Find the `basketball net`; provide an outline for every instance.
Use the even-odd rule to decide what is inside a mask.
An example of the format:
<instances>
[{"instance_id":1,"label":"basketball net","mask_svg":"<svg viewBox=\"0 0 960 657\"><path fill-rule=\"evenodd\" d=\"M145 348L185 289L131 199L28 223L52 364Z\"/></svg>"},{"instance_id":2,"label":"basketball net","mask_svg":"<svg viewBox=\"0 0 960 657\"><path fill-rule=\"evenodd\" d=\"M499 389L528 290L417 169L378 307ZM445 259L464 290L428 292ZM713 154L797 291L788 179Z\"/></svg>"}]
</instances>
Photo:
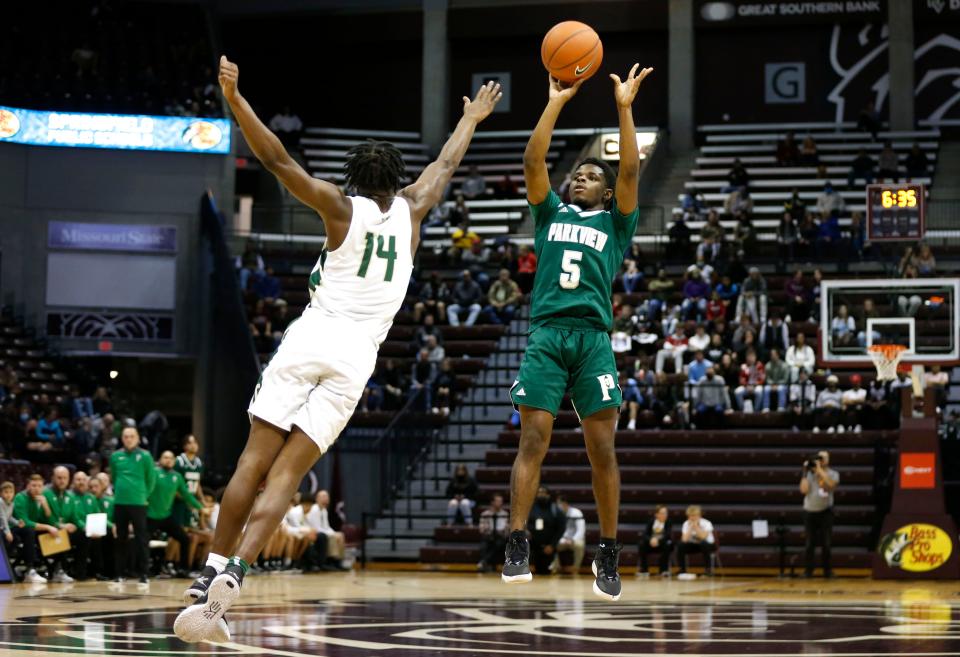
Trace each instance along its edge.
<instances>
[{"instance_id":1,"label":"basketball net","mask_svg":"<svg viewBox=\"0 0 960 657\"><path fill-rule=\"evenodd\" d=\"M897 378L897 369L902 357L907 350L905 346L894 344L873 344L868 349L869 353L878 373L878 380L885 381L893 380Z\"/></svg>"}]
</instances>

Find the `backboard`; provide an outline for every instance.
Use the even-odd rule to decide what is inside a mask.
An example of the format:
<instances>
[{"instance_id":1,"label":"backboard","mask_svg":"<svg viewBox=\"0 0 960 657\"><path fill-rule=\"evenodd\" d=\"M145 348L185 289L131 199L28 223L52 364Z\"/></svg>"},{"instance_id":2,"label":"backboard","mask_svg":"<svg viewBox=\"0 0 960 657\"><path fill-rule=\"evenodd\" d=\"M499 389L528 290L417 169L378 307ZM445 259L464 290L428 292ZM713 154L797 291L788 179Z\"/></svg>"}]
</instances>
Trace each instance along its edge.
<instances>
[{"instance_id":1,"label":"backboard","mask_svg":"<svg viewBox=\"0 0 960 657\"><path fill-rule=\"evenodd\" d=\"M899 344L907 348L901 363L932 365L957 364L960 360L958 328L960 324L960 279L932 278L928 279L831 279L822 281L820 303L820 364L825 367L873 367L867 348L873 344ZM853 318L855 328L852 332L836 327L844 311Z\"/></svg>"}]
</instances>

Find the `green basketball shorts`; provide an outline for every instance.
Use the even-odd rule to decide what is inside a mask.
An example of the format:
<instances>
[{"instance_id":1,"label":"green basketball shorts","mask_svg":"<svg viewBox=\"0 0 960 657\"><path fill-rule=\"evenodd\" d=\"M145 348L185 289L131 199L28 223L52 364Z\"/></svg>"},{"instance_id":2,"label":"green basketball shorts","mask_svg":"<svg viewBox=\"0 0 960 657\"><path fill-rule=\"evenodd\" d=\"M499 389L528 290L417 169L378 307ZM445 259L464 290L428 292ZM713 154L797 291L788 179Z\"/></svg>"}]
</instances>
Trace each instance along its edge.
<instances>
[{"instance_id":1,"label":"green basketball shorts","mask_svg":"<svg viewBox=\"0 0 960 657\"><path fill-rule=\"evenodd\" d=\"M622 399L615 359L608 334L602 331L567 329L541 325L531 333L517 378L510 390L511 399L515 407L527 406L547 411L556 416L565 393L569 392L577 415L581 420L607 407L620 407Z\"/></svg>"}]
</instances>

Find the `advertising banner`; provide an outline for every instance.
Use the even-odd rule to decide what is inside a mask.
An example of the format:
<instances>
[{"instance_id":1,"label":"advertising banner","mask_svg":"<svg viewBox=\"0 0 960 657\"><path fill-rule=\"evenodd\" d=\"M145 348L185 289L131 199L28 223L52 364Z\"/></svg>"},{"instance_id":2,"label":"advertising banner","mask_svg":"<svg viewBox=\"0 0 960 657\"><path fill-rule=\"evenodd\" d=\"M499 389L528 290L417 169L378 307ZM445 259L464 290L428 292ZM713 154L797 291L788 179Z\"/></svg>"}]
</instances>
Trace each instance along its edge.
<instances>
[{"instance_id":1,"label":"advertising banner","mask_svg":"<svg viewBox=\"0 0 960 657\"><path fill-rule=\"evenodd\" d=\"M162 253L176 253L176 227L171 226L110 224L104 223L87 223L51 221L48 226L48 247L58 249L85 250L105 250Z\"/></svg>"}]
</instances>

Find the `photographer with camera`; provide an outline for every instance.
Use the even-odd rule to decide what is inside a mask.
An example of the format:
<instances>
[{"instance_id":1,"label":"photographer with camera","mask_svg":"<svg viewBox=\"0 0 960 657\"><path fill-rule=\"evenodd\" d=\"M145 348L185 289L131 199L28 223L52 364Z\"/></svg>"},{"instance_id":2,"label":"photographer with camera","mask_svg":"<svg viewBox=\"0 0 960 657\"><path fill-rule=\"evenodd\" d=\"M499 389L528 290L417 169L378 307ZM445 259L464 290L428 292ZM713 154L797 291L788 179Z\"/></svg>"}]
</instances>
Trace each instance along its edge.
<instances>
[{"instance_id":1,"label":"photographer with camera","mask_svg":"<svg viewBox=\"0 0 960 657\"><path fill-rule=\"evenodd\" d=\"M805 461L803 467L803 475L799 485L801 493L805 496L803 501L806 543L805 577L813 577L815 548L818 543L821 547L824 578L833 577L830 563L833 520L834 492L839 484L839 474L829 467L829 452L820 451Z\"/></svg>"}]
</instances>

